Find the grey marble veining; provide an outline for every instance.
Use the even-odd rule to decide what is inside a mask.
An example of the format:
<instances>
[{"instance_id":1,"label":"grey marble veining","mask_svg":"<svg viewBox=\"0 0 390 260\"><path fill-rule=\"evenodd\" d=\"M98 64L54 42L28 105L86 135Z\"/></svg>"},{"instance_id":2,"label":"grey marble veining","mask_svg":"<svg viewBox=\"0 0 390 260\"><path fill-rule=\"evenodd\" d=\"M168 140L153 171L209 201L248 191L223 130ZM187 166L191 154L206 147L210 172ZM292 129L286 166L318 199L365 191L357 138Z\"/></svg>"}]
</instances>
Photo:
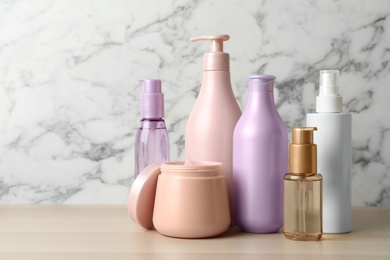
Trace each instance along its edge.
<instances>
[{"instance_id":1,"label":"grey marble veining","mask_svg":"<svg viewBox=\"0 0 390 260\"><path fill-rule=\"evenodd\" d=\"M163 82L166 104L166 119L170 136L172 160L184 160L184 136L186 121L201 85L203 54L210 47L207 42L189 42L189 37L208 34L228 34L232 37L225 45L225 51L231 54L231 72L233 88L242 109L246 103L246 77L255 74L271 74L277 76L275 98L280 113L288 129L304 124L305 114L314 111L318 85L319 69L339 69L341 73L341 89L345 112L353 112L352 195L354 205L390 205L390 2L385 0L301 1L264 0L166 1L139 0L67 1L0 1L0 203L30 203L109 204L126 203L128 192L133 181L135 131L138 125L140 85L137 80L144 78L160 78Z\"/></svg>"}]
</instances>

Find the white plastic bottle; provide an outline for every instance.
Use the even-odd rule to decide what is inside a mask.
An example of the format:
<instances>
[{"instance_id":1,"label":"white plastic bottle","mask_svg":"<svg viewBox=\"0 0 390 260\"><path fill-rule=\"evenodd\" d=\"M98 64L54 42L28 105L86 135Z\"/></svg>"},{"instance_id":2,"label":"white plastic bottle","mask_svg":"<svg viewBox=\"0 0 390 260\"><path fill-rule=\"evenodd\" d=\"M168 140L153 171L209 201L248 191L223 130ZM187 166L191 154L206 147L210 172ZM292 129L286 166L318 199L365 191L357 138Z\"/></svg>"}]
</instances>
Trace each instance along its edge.
<instances>
[{"instance_id":1,"label":"white plastic bottle","mask_svg":"<svg viewBox=\"0 0 390 260\"><path fill-rule=\"evenodd\" d=\"M351 164L351 113L342 113L342 98L339 91L339 70L322 70L320 73L320 91L316 101L316 113L307 114L306 121L307 126L319 128L313 140L317 144L318 166L318 171L323 175L323 233L345 233L351 231L351 176L350 172Z\"/></svg>"}]
</instances>

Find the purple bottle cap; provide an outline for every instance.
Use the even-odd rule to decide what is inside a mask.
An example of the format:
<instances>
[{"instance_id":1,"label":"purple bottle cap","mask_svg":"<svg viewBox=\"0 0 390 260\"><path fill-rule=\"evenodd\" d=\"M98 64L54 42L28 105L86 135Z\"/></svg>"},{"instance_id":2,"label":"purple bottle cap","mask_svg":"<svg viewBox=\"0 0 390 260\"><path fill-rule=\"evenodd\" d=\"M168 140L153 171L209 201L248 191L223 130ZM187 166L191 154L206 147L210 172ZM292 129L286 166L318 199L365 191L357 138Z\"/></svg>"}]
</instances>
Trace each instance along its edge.
<instances>
[{"instance_id":1,"label":"purple bottle cap","mask_svg":"<svg viewBox=\"0 0 390 260\"><path fill-rule=\"evenodd\" d=\"M276 77L271 75L255 75L248 77L248 79L249 91L258 92L268 92L273 91L274 83Z\"/></svg>"},{"instance_id":2,"label":"purple bottle cap","mask_svg":"<svg viewBox=\"0 0 390 260\"><path fill-rule=\"evenodd\" d=\"M148 119L160 119L164 117L164 96L161 90L161 81L156 79L146 79L144 80L140 80L143 84L144 89L141 98L141 117Z\"/></svg>"}]
</instances>

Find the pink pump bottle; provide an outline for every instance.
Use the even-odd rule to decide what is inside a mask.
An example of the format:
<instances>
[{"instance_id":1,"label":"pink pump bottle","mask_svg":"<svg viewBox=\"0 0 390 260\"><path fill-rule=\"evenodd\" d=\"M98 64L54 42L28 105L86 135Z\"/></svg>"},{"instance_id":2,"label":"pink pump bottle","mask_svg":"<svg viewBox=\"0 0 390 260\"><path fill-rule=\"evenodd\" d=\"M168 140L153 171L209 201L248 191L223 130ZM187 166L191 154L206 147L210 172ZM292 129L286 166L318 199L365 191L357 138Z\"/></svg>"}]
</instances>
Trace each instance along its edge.
<instances>
[{"instance_id":1,"label":"pink pump bottle","mask_svg":"<svg viewBox=\"0 0 390 260\"><path fill-rule=\"evenodd\" d=\"M245 109L234 130L233 145L233 209L235 224L243 231L254 233L270 233L277 232L283 226L283 175L287 172L288 146L288 137L287 130L278 112L274 100L273 91L275 76L260 75L248 77L248 101Z\"/></svg>"},{"instance_id":2,"label":"pink pump bottle","mask_svg":"<svg viewBox=\"0 0 390 260\"><path fill-rule=\"evenodd\" d=\"M168 134L165 123L163 119L164 115L164 96L161 90L161 80L150 79L141 81L143 84L144 90L141 96L141 116L142 118L140 122L136 137L135 146L135 178L147 166L152 163L169 161L170 157L170 148Z\"/></svg>"},{"instance_id":3,"label":"pink pump bottle","mask_svg":"<svg viewBox=\"0 0 390 260\"><path fill-rule=\"evenodd\" d=\"M229 39L229 35L219 35L217 36L203 36L192 38L191 41L207 40L211 40L211 51L204 54L203 78L202 85L197 99L189 117L186 128L186 136L185 145L187 159L194 161L214 161L223 163L223 170L227 181L230 205L231 204L232 188L231 176L232 168L232 150L233 134L234 128L241 114L241 111L238 105L233 92L230 77L229 54L223 51L223 42Z\"/></svg>"}]
</instances>

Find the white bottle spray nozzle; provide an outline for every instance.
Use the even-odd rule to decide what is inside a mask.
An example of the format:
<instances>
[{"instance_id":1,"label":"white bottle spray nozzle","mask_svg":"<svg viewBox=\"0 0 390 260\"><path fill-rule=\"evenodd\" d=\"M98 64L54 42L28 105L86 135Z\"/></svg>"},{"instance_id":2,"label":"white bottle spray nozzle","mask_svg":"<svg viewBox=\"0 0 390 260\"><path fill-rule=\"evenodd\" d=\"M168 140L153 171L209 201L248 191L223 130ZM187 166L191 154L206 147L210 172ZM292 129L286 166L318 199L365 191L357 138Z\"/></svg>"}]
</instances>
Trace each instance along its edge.
<instances>
[{"instance_id":1,"label":"white bottle spray nozzle","mask_svg":"<svg viewBox=\"0 0 390 260\"><path fill-rule=\"evenodd\" d=\"M340 96L339 85L339 70L321 70L320 73L320 81L319 94L316 100L316 112L323 112L336 113L342 111L342 97Z\"/></svg>"},{"instance_id":2,"label":"white bottle spray nozzle","mask_svg":"<svg viewBox=\"0 0 390 260\"><path fill-rule=\"evenodd\" d=\"M223 51L223 41L226 41L230 39L230 35L219 35L215 36L202 36L194 37L190 39L193 42L203 40L211 40L210 48L210 52L204 54L204 70L209 71L229 71L229 54L224 52Z\"/></svg>"}]
</instances>

